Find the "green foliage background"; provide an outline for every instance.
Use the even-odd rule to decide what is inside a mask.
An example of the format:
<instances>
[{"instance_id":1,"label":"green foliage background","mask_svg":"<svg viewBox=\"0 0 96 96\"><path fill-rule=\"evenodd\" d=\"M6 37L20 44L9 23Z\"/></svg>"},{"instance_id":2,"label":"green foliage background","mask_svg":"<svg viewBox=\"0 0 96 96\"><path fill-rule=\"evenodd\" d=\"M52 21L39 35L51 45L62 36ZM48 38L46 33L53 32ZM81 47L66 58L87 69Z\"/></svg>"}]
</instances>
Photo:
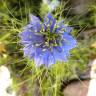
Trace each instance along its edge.
<instances>
[{"instance_id":1,"label":"green foliage background","mask_svg":"<svg viewBox=\"0 0 96 96\"><path fill-rule=\"evenodd\" d=\"M42 66L39 68L35 68L34 63L35 62L31 61L23 56L22 47L19 43L18 33L22 31L23 26L27 24L29 20L29 14L31 13L39 17L43 20L44 15L49 11L48 6L48 5L43 3L42 0L3 0L1 1L0 2L0 49L0 66L2 65L6 65L10 69L12 77L14 81L13 87L17 92L17 94L21 94L21 96L63 96L62 93L61 89L62 81L66 80L66 79L70 80L74 78L80 79L79 78L77 72L77 71L81 72L85 70L86 66L89 62L90 60L90 56L91 58L94 53L94 58L96 58L96 48L91 46L95 41L96 43L96 34L95 34L88 38L86 39L83 35L83 39L82 37L82 33L86 30L92 29L96 27L96 7L94 3L94 5L90 5L89 10L85 15L79 16L81 15L72 14L68 13L67 17L66 14L66 7L69 11L67 3L63 0L62 1L60 5L53 11L52 12L54 16L58 20L61 18L66 20L68 24L74 27L74 31L72 33L73 37L77 39L78 43L77 47L71 51L71 55L68 62L67 63L63 63L57 62L57 64L53 65L49 68L44 68L46 67ZM40 95L35 95L38 94Z\"/></svg>"}]
</instances>

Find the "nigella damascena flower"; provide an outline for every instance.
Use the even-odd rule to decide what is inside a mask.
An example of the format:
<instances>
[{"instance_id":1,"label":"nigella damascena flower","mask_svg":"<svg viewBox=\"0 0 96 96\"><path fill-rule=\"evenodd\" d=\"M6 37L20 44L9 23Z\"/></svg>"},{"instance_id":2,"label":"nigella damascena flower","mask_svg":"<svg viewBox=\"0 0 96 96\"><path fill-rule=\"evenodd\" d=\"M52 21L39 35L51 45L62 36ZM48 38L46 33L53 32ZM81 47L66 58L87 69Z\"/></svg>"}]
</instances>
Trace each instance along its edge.
<instances>
[{"instance_id":1,"label":"nigella damascena flower","mask_svg":"<svg viewBox=\"0 0 96 96\"><path fill-rule=\"evenodd\" d=\"M34 59L36 66L39 66L43 64L48 67L49 66L56 63L56 61L67 61L68 56L70 55L69 52L69 51L75 47L76 47L76 41L70 34L71 30L72 32L72 27L71 27L64 25L62 21L58 22L52 17L51 13L49 13L45 16L44 21L44 23L41 22L39 18L33 15L30 16L30 23L24 27L24 31L19 33L19 37L21 38L21 43L23 44L24 48L23 47L24 55L25 56L26 56L30 58L30 59Z\"/></svg>"}]
</instances>

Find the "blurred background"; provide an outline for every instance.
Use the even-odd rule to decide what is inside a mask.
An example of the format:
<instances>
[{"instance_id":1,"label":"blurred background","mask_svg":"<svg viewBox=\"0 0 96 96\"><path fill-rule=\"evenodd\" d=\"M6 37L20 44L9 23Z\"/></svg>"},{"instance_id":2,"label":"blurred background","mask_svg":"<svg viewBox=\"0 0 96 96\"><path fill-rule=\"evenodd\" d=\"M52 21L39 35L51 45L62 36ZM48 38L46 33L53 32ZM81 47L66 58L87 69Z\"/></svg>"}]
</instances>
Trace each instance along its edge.
<instances>
[{"instance_id":1,"label":"blurred background","mask_svg":"<svg viewBox=\"0 0 96 96\"><path fill-rule=\"evenodd\" d=\"M9 79L12 79L12 84L10 84L3 90L6 90L9 95L8 96L59 96L64 96L63 93L64 86L62 82L67 82L71 80L78 79L82 78L81 74L87 70L87 67L90 61L93 61L96 57L96 0L0 0L0 67L4 66L9 69L10 74ZM18 33L21 32L22 28L29 22L29 13L33 14L37 16L42 20L43 20L44 15L49 12L53 12L52 13L57 20L64 19L66 23L73 27L74 27L74 32L73 30L71 34L76 38L78 42L78 46L74 49L71 51L71 55L68 62L66 64L62 64L58 62L45 72L46 68L42 67L38 68L38 69L34 67L34 62L23 56L22 47L19 42L19 40ZM1 82L4 83L1 79L6 77L7 72L5 75L2 75L2 72L0 70L0 75L5 76L5 77L0 77ZM0 96L7 96L5 95L1 95ZM2 93L2 90L0 91L1 93L0 94ZM44 77L42 75L43 73Z\"/></svg>"}]
</instances>

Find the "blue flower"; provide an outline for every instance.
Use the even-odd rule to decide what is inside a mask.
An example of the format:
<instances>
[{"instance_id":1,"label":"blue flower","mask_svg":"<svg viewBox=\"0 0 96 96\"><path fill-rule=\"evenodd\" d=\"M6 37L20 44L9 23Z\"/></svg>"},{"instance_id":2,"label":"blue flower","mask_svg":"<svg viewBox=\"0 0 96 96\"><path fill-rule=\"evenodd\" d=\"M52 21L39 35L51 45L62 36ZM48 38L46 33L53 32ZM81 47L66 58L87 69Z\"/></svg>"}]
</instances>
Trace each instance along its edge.
<instances>
[{"instance_id":1,"label":"blue flower","mask_svg":"<svg viewBox=\"0 0 96 96\"><path fill-rule=\"evenodd\" d=\"M22 32L19 33L19 36L21 40L22 45L24 46L23 50L24 52L24 56L26 56L30 58L30 59L34 59L36 66L39 66L43 64L47 67L51 65L56 63L56 61L67 61L68 57L69 57L70 53L69 51L75 47L76 47L77 42L76 41L70 34L71 30L72 32L72 27L67 26L63 24L63 21L57 22L55 18L52 17L51 13L49 13L45 16L44 21L44 23L41 22L39 18L33 15L30 15L30 23L25 26Z\"/></svg>"}]
</instances>

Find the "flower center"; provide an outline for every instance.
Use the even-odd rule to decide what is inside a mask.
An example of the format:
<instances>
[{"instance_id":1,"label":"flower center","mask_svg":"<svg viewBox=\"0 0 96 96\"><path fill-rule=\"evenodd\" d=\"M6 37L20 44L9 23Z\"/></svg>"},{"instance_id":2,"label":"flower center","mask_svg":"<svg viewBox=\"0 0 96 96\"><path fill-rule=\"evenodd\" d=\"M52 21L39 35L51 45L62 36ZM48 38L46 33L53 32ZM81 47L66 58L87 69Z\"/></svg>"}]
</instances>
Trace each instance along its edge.
<instances>
[{"instance_id":1,"label":"flower center","mask_svg":"<svg viewBox=\"0 0 96 96\"><path fill-rule=\"evenodd\" d=\"M51 48L52 47L61 45L60 44L61 38L61 34L56 33L54 29L51 33L50 28L50 26L48 26L47 29L41 32L44 38L44 46Z\"/></svg>"},{"instance_id":2,"label":"flower center","mask_svg":"<svg viewBox=\"0 0 96 96\"><path fill-rule=\"evenodd\" d=\"M48 33L44 35L45 44L48 46L57 46L58 44L57 39L59 36L59 35L55 33L47 32Z\"/></svg>"}]
</instances>

